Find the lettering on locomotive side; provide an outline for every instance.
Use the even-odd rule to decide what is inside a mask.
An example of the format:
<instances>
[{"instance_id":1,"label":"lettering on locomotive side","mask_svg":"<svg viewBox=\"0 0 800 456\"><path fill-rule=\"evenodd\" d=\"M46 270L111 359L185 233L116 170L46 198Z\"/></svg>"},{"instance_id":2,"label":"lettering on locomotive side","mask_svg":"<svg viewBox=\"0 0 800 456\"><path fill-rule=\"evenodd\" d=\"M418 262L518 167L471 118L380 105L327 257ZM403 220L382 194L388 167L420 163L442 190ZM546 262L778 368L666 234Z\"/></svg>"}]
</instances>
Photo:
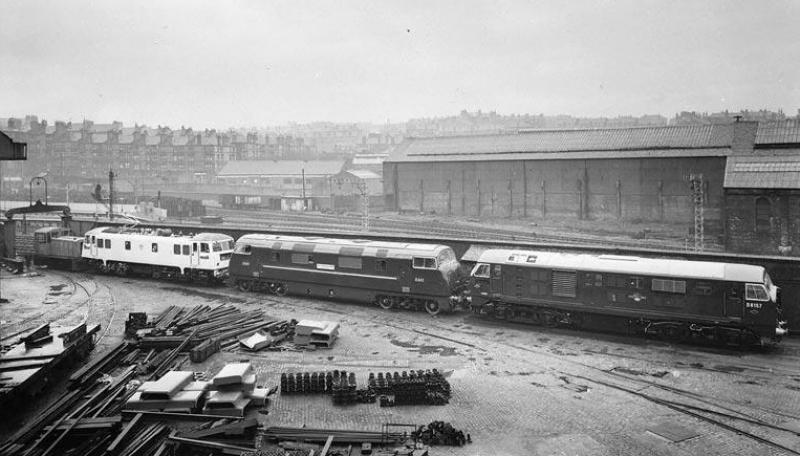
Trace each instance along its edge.
<instances>
[{"instance_id":1,"label":"lettering on locomotive side","mask_svg":"<svg viewBox=\"0 0 800 456\"><path fill-rule=\"evenodd\" d=\"M760 302L748 302L750 301L746 302L746 309L749 310L753 310L757 312L757 311L761 310L763 304Z\"/></svg>"},{"instance_id":2,"label":"lettering on locomotive side","mask_svg":"<svg viewBox=\"0 0 800 456\"><path fill-rule=\"evenodd\" d=\"M422 277L415 277L414 280L415 282L420 283L424 283L425 281L426 280Z\"/></svg>"}]
</instances>

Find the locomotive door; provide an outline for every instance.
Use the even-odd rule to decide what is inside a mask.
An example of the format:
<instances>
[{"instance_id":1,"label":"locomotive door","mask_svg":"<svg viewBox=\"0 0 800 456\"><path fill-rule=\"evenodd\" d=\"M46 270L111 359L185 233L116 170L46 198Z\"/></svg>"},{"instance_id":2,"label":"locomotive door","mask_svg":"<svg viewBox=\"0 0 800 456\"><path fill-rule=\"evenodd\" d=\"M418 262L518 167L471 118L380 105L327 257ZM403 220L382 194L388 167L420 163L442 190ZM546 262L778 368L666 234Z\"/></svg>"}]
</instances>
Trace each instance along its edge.
<instances>
[{"instance_id":1,"label":"locomotive door","mask_svg":"<svg viewBox=\"0 0 800 456\"><path fill-rule=\"evenodd\" d=\"M192 253L190 259L190 263L191 267L196 268L199 264L199 247L197 242L193 242L192 247Z\"/></svg>"},{"instance_id":2,"label":"locomotive door","mask_svg":"<svg viewBox=\"0 0 800 456\"><path fill-rule=\"evenodd\" d=\"M90 249L92 258L93 257L97 257L97 247L96 240L95 236L91 236Z\"/></svg>"},{"instance_id":3,"label":"locomotive door","mask_svg":"<svg viewBox=\"0 0 800 456\"><path fill-rule=\"evenodd\" d=\"M726 317L741 318L743 314L743 300L741 291L734 285L729 288L725 293L724 301L725 311Z\"/></svg>"},{"instance_id":4,"label":"locomotive door","mask_svg":"<svg viewBox=\"0 0 800 456\"><path fill-rule=\"evenodd\" d=\"M496 264L492 266L490 285L490 289L491 293L498 294L503 294L502 273L502 268L500 264Z\"/></svg>"}]
</instances>

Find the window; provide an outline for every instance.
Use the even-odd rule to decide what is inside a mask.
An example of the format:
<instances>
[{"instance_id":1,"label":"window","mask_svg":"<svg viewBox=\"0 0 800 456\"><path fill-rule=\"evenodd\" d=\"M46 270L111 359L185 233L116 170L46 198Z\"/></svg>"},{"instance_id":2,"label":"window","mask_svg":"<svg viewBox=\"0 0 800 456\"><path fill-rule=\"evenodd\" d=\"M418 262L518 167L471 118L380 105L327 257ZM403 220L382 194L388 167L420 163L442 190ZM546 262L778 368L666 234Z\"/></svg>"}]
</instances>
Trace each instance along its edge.
<instances>
[{"instance_id":1,"label":"window","mask_svg":"<svg viewBox=\"0 0 800 456\"><path fill-rule=\"evenodd\" d=\"M252 252L252 246L248 244L240 244L235 247L235 253L243 255L250 255Z\"/></svg>"},{"instance_id":2,"label":"window","mask_svg":"<svg viewBox=\"0 0 800 456\"><path fill-rule=\"evenodd\" d=\"M375 268L376 272L386 272L387 270L387 261L385 260L377 260L375 264Z\"/></svg>"},{"instance_id":3,"label":"window","mask_svg":"<svg viewBox=\"0 0 800 456\"><path fill-rule=\"evenodd\" d=\"M588 287L596 286L597 287L603 287L603 278L602 274L592 273L583 273L583 286Z\"/></svg>"},{"instance_id":4,"label":"window","mask_svg":"<svg viewBox=\"0 0 800 456\"><path fill-rule=\"evenodd\" d=\"M87 235L85 237L85 243L88 244L91 242L90 237L91 236Z\"/></svg>"},{"instance_id":5,"label":"window","mask_svg":"<svg viewBox=\"0 0 800 456\"><path fill-rule=\"evenodd\" d=\"M362 268L362 259L357 257L339 257L338 264L340 268L352 269L361 270Z\"/></svg>"},{"instance_id":6,"label":"window","mask_svg":"<svg viewBox=\"0 0 800 456\"><path fill-rule=\"evenodd\" d=\"M272 252L270 256L271 261L276 262L280 262L281 257L280 252Z\"/></svg>"},{"instance_id":7,"label":"window","mask_svg":"<svg viewBox=\"0 0 800 456\"><path fill-rule=\"evenodd\" d=\"M187 256L190 255L190 246L188 245L183 245L182 248L182 254Z\"/></svg>"},{"instance_id":8,"label":"window","mask_svg":"<svg viewBox=\"0 0 800 456\"><path fill-rule=\"evenodd\" d=\"M151 246L151 250L153 253L157 253L158 251L158 244L156 243L152 243Z\"/></svg>"},{"instance_id":9,"label":"window","mask_svg":"<svg viewBox=\"0 0 800 456\"><path fill-rule=\"evenodd\" d=\"M181 246L177 244L174 244L173 249L174 254L176 255L180 255L181 253Z\"/></svg>"},{"instance_id":10,"label":"window","mask_svg":"<svg viewBox=\"0 0 800 456\"><path fill-rule=\"evenodd\" d=\"M654 291L671 293L686 294L686 282L682 281L661 279L652 279L651 289Z\"/></svg>"},{"instance_id":11,"label":"window","mask_svg":"<svg viewBox=\"0 0 800 456\"><path fill-rule=\"evenodd\" d=\"M746 300L769 301L769 296L766 290L763 285L757 284L746 284Z\"/></svg>"},{"instance_id":12,"label":"window","mask_svg":"<svg viewBox=\"0 0 800 456\"><path fill-rule=\"evenodd\" d=\"M129 241L125 241L124 246L126 251L127 250L131 250L131 242Z\"/></svg>"},{"instance_id":13,"label":"window","mask_svg":"<svg viewBox=\"0 0 800 456\"><path fill-rule=\"evenodd\" d=\"M502 270L501 265L494 265L493 271L492 273L493 277L498 278L500 278L502 274Z\"/></svg>"},{"instance_id":14,"label":"window","mask_svg":"<svg viewBox=\"0 0 800 456\"><path fill-rule=\"evenodd\" d=\"M97 238L96 243L98 248L103 248L103 240L99 238Z\"/></svg>"},{"instance_id":15,"label":"window","mask_svg":"<svg viewBox=\"0 0 800 456\"><path fill-rule=\"evenodd\" d=\"M193 243L192 248L192 252L195 253L196 253L198 249L198 245L197 243Z\"/></svg>"},{"instance_id":16,"label":"window","mask_svg":"<svg viewBox=\"0 0 800 456\"><path fill-rule=\"evenodd\" d=\"M770 200L764 197L761 197L756 200L755 215L755 228L757 233L765 233L770 231L771 225L771 205Z\"/></svg>"},{"instance_id":17,"label":"window","mask_svg":"<svg viewBox=\"0 0 800 456\"><path fill-rule=\"evenodd\" d=\"M702 295L706 296L711 295L712 291L712 286L710 283L702 282L698 282L695 286L693 292L697 295Z\"/></svg>"},{"instance_id":18,"label":"window","mask_svg":"<svg viewBox=\"0 0 800 456\"><path fill-rule=\"evenodd\" d=\"M203 253L209 253L209 245L206 243L201 243L200 246L200 252Z\"/></svg>"},{"instance_id":19,"label":"window","mask_svg":"<svg viewBox=\"0 0 800 456\"><path fill-rule=\"evenodd\" d=\"M301 253L293 253L291 256L291 262L295 264L309 264L313 263L313 256L309 254Z\"/></svg>"},{"instance_id":20,"label":"window","mask_svg":"<svg viewBox=\"0 0 800 456\"><path fill-rule=\"evenodd\" d=\"M436 269L436 262L434 258L414 257L413 260L413 267L416 269Z\"/></svg>"},{"instance_id":21,"label":"window","mask_svg":"<svg viewBox=\"0 0 800 456\"><path fill-rule=\"evenodd\" d=\"M104 240L105 246L103 246L107 249L110 249L111 245L111 243L110 239L106 239Z\"/></svg>"},{"instance_id":22,"label":"window","mask_svg":"<svg viewBox=\"0 0 800 456\"><path fill-rule=\"evenodd\" d=\"M484 263L482 264L478 264L473 271L472 276L479 278L490 278L490 265Z\"/></svg>"}]
</instances>

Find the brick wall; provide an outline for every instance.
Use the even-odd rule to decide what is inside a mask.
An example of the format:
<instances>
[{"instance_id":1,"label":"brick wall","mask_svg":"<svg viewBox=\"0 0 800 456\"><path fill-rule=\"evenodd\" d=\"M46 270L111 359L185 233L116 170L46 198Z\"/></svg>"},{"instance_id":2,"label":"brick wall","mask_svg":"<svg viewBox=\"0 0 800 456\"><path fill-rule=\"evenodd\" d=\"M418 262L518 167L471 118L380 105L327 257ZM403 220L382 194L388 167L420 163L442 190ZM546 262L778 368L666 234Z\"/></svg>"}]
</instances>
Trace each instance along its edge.
<instances>
[{"instance_id":1,"label":"brick wall","mask_svg":"<svg viewBox=\"0 0 800 456\"><path fill-rule=\"evenodd\" d=\"M790 254L794 256L800 255L800 190L738 189L727 189L725 196L725 242L727 251L768 255L777 254ZM756 206L759 199L767 200L769 211L766 218L759 225L756 214Z\"/></svg>"}]
</instances>

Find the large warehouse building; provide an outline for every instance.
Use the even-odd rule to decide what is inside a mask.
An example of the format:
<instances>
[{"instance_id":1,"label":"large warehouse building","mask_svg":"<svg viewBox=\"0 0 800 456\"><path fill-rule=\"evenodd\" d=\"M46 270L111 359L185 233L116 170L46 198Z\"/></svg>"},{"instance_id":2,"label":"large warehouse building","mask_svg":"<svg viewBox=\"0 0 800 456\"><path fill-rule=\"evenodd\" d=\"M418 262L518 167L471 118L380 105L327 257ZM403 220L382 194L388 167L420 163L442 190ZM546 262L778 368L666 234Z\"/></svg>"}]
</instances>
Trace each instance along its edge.
<instances>
[{"instance_id":1,"label":"large warehouse building","mask_svg":"<svg viewBox=\"0 0 800 456\"><path fill-rule=\"evenodd\" d=\"M800 242L800 198L788 189L800 189L800 169L795 170L800 143L797 124L793 122L759 130L759 123L744 121L726 124L574 130L541 130L495 135L423 138L408 139L395 148L384 163L384 189L387 208L398 211L421 212L473 217L574 218L586 220L618 220L691 224L694 220L694 199L690 179L702 175L702 192L706 233L724 235L727 244L736 244L736 250L763 253L785 253L786 247ZM772 182L773 171L784 170L778 189Z\"/></svg>"}]
</instances>

